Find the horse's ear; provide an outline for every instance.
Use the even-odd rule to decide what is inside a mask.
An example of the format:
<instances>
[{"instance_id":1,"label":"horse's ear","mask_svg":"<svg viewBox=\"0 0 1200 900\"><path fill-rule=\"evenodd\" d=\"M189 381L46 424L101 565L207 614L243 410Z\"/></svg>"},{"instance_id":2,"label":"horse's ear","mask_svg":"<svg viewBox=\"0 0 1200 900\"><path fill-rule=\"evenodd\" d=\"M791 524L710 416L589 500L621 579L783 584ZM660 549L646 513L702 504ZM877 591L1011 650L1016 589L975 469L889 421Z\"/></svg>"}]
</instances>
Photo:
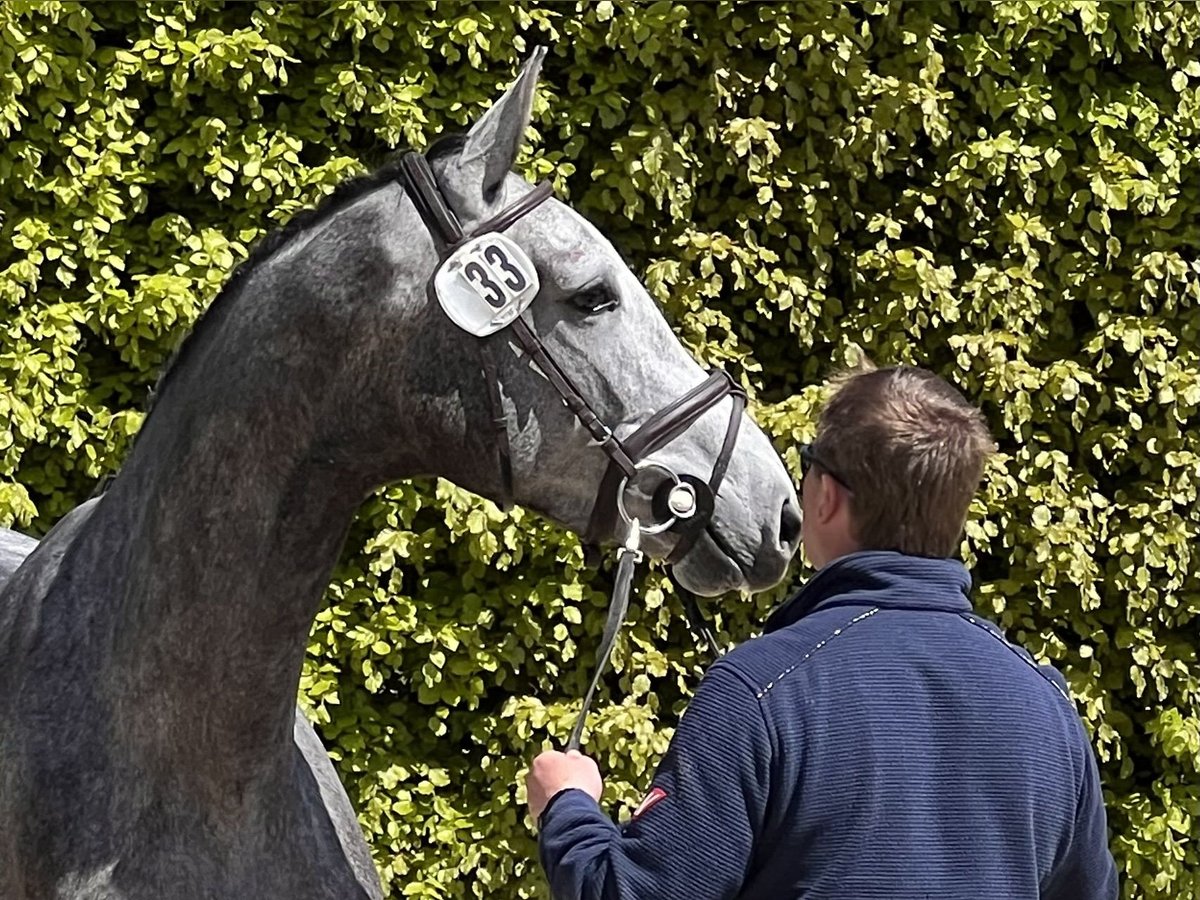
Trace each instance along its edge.
<instances>
[{"instance_id":1,"label":"horse's ear","mask_svg":"<svg viewBox=\"0 0 1200 900\"><path fill-rule=\"evenodd\" d=\"M482 193L489 201L514 164L531 117L532 103L540 70L547 51L543 45L535 48L513 84L470 129L460 159L463 164L482 163Z\"/></svg>"}]
</instances>

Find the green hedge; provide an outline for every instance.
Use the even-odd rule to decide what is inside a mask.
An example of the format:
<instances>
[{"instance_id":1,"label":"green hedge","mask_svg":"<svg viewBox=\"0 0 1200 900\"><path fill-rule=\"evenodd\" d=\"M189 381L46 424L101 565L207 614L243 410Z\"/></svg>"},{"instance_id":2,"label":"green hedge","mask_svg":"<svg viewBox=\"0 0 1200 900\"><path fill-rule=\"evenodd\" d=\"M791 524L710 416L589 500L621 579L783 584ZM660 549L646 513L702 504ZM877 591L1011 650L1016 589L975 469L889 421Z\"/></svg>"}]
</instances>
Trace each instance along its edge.
<instances>
[{"instance_id":1,"label":"green hedge","mask_svg":"<svg viewBox=\"0 0 1200 900\"><path fill-rule=\"evenodd\" d=\"M120 463L158 370L256 238L403 143L420 147L486 109L535 42L551 45L524 172L547 177L617 243L696 355L731 368L753 391L756 415L794 468L794 443L811 433L822 379L861 347L878 362L915 362L943 373L983 406L1001 445L963 548L979 579L977 602L1038 656L1063 668L1095 739L1127 898L1200 898L1199 484L1200 480L1200 133L1200 15L1195 4L1127 2L599 3L40 3L6 0L0 9L0 520L40 534ZM391 895L534 897L544 893L516 783L530 755L565 736L597 641L610 574L584 571L575 539L518 510L509 515L444 483L410 483L382 490L364 505L312 636L302 691L358 808ZM608 800L627 805L640 793L700 670L668 590L657 572L644 582L590 746L608 775ZM751 601L728 597L720 625L742 640L783 589Z\"/></svg>"}]
</instances>

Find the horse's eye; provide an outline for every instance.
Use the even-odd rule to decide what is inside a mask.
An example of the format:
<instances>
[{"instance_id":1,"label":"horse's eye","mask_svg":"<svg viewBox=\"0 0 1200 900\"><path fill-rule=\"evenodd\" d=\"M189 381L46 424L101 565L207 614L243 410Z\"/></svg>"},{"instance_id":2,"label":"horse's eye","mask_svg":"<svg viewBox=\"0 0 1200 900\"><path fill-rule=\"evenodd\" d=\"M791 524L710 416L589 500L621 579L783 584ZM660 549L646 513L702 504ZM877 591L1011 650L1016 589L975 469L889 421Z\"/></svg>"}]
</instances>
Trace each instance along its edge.
<instances>
[{"instance_id":1,"label":"horse's eye","mask_svg":"<svg viewBox=\"0 0 1200 900\"><path fill-rule=\"evenodd\" d=\"M595 285L584 289L570 296L569 301L580 311L591 314L603 312L615 308L619 305L619 300L606 285Z\"/></svg>"}]
</instances>

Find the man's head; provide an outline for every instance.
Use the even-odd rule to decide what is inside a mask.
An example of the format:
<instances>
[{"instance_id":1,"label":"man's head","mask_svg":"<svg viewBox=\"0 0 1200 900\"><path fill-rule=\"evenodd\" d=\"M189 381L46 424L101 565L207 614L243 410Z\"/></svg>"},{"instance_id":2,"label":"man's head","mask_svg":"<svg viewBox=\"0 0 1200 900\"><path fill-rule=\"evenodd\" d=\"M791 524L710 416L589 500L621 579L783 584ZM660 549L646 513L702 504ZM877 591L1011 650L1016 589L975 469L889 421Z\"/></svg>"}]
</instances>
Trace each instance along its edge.
<instances>
[{"instance_id":1,"label":"man's head","mask_svg":"<svg viewBox=\"0 0 1200 900\"><path fill-rule=\"evenodd\" d=\"M817 569L848 553L864 550L892 550L925 557L951 557L960 543L970 501L980 483L985 462L995 448L981 413L941 377L920 368L901 366L856 372L843 377L822 412L815 441L801 451L805 474L802 489L802 540L806 556Z\"/></svg>"}]
</instances>

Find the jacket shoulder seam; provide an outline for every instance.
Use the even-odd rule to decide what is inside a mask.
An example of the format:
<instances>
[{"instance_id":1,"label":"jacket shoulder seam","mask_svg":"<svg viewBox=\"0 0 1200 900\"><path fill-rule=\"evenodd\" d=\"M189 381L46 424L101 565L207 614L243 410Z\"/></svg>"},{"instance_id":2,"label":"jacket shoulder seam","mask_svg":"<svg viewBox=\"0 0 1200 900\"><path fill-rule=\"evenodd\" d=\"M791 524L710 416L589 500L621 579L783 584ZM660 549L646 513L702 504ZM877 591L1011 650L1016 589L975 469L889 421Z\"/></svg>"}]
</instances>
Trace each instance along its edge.
<instances>
[{"instance_id":1,"label":"jacket shoulder seam","mask_svg":"<svg viewBox=\"0 0 1200 900\"><path fill-rule=\"evenodd\" d=\"M875 606L851 618L842 625L836 628L827 636L821 640L805 653L802 658L782 671L764 686L755 691L755 698L760 701L785 677L809 660L813 655L847 630L857 624L880 612L881 607Z\"/></svg>"},{"instance_id":2,"label":"jacket shoulder seam","mask_svg":"<svg viewBox=\"0 0 1200 900\"><path fill-rule=\"evenodd\" d=\"M1032 670L1044 681L1052 687L1067 703L1074 712L1075 706L1074 702L1067 692L1052 678L1048 675L1029 657L1021 653L999 634L972 614L962 613L960 617L984 632Z\"/></svg>"}]
</instances>

